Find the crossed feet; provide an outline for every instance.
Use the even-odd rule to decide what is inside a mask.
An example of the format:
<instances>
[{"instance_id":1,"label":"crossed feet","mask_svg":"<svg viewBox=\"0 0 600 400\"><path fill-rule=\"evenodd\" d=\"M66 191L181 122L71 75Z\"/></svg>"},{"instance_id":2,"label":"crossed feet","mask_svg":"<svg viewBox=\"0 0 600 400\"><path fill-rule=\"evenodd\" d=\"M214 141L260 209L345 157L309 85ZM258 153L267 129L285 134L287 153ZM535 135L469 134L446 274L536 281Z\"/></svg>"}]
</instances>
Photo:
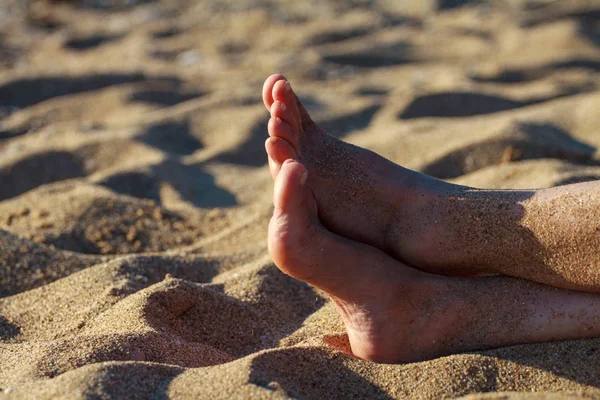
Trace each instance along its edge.
<instances>
[{"instance_id":1,"label":"crossed feet","mask_svg":"<svg viewBox=\"0 0 600 400\"><path fill-rule=\"evenodd\" d=\"M437 217L436 205L444 194L452 193L456 187L399 166L370 151L343 142L327 134L314 123L284 77L277 73L266 80L263 90L263 100L271 115L266 145L271 173L275 179L274 214L269 224L268 246L273 260L283 272L319 288L328 294L337 307L344 321L353 353L360 358L381 362L413 362L452 353L516 343L587 336L594 332L564 332L563 325L570 321L553 318L560 301L573 305L573 299L567 291L556 294L553 289L532 282L496 277L470 278L458 277L490 272L458 264L446 269L442 255L430 250L432 240L437 240L429 228ZM582 293L581 302L599 301ZM507 289L520 301L506 297Z\"/></svg>"}]
</instances>

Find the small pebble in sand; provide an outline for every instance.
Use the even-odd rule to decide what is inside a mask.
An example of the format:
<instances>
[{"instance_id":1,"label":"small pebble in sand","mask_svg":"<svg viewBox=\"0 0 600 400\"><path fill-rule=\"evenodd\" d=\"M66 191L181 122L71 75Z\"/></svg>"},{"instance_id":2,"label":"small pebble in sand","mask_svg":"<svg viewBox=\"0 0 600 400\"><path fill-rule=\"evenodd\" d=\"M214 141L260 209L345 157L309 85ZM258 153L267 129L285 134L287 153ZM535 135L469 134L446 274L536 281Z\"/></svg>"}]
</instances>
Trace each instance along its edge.
<instances>
[{"instance_id":1,"label":"small pebble in sand","mask_svg":"<svg viewBox=\"0 0 600 400\"><path fill-rule=\"evenodd\" d=\"M177 56L177 62L183 65L187 66L197 64L201 59L201 54L197 51L191 50L182 53Z\"/></svg>"}]
</instances>

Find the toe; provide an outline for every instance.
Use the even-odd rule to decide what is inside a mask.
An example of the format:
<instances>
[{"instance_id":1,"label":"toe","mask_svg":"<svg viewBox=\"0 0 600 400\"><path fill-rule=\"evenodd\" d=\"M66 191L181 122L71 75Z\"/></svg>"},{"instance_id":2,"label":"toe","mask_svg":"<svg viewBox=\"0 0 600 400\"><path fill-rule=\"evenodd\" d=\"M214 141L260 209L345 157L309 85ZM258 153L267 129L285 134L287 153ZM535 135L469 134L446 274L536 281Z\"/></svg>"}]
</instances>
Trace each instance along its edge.
<instances>
[{"instance_id":1,"label":"toe","mask_svg":"<svg viewBox=\"0 0 600 400\"><path fill-rule=\"evenodd\" d=\"M308 173L304 165L297 161L290 159L283 161L280 172L275 183L274 200L275 210L289 215L293 217L299 217L294 219L299 220L308 218L308 209L306 206L307 188L305 185Z\"/></svg>"},{"instance_id":2,"label":"toe","mask_svg":"<svg viewBox=\"0 0 600 400\"><path fill-rule=\"evenodd\" d=\"M283 163L275 181L274 200L274 213L269 225L268 245L271 256L278 267L287 274L306 281L312 273L304 264L304 256L314 245L314 240L316 236L316 229L315 216L311 214L310 199L310 192L306 184L307 171L301 163L288 159Z\"/></svg>"},{"instance_id":3,"label":"toe","mask_svg":"<svg viewBox=\"0 0 600 400\"><path fill-rule=\"evenodd\" d=\"M296 120L289 107L284 103L279 101L275 101L271 107L271 118L279 118L291 127L293 134L297 137L299 133L299 120Z\"/></svg>"},{"instance_id":4,"label":"toe","mask_svg":"<svg viewBox=\"0 0 600 400\"><path fill-rule=\"evenodd\" d=\"M274 100L272 94L275 83L281 80L287 80L282 74L278 73L270 76L265 80L262 93L263 101L267 109L269 111Z\"/></svg>"},{"instance_id":5,"label":"toe","mask_svg":"<svg viewBox=\"0 0 600 400\"><path fill-rule=\"evenodd\" d=\"M282 119L278 117L274 117L269 120L268 127L269 137L276 137L287 141L294 151L297 157L299 153L298 135L294 134L292 127L286 122Z\"/></svg>"},{"instance_id":6,"label":"toe","mask_svg":"<svg viewBox=\"0 0 600 400\"><path fill-rule=\"evenodd\" d=\"M301 121L301 116L300 111L298 107L298 100L296 95L291 87L290 83L286 80L281 80L276 82L273 86L272 95L274 101L279 101L285 103L291 112L299 126Z\"/></svg>"},{"instance_id":7,"label":"toe","mask_svg":"<svg viewBox=\"0 0 600 400\"><path fill-rule=\"evenodd\" d=\"M265 146L267 153L269 157L269 165L271 173L274 179L276 178L281 168L281 165L288 159L297 159L296 154L293 148L287 141L277 137L271 137L266 140Z\"/></svg>"}]
</instances>

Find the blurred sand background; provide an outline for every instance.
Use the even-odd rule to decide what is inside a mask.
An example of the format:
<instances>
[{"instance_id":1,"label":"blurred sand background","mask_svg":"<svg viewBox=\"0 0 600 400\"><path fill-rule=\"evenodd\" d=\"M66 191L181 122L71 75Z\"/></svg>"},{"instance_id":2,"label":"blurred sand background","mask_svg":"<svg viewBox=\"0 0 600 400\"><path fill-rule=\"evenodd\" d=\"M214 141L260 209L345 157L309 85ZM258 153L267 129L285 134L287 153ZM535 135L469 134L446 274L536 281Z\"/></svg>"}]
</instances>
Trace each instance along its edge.
<instances>
[{"instance_id":1,"label":"blurred sand background","mask_svg":"<svg viewBox=\"0 0 600 400\"><path fill-rule=\"evenodd\" d=\"M452 356L409 365L381 365L355 359L344 354L344 330L334 308L324 295L280 273L270 260L266 248L266 230L271 211L272 184L264 152L268 114L259 98L263 80L274 71L286 74L317 121L333 135L375 151L407 167L462 184L492 188L533 188L596 179L600 174L600 1L464 1L204 0L85 0L73 2L3 0L0 4L0 397L15 398L345 398L575 398L583 395L600 399L600 339L519 346Z\"/></svg>"}]
</instances>

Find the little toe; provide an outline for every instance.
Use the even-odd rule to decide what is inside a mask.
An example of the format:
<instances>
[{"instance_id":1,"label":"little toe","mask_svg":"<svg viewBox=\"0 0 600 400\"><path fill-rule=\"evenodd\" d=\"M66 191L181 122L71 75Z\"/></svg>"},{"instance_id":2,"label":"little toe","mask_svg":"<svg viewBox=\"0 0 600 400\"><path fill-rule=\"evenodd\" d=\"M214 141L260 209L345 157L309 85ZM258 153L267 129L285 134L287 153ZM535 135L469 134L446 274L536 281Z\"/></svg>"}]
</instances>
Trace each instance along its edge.
<instances>
[{"instance_id":1,"label":"little toe","mask_svg":"<svg viewBox=\"0 0 600 400\"><path fill-rule=\"evenodd\" d=\"M281 168L281 166L286 160L291 159L295 160L297 157L295 152L291 145L287 141L277 137L269 137L265 143L265 148L269 157L269 165L271 173L274 179L276 178Z\"/></svg>"},{"instance_id":2,"label":"little toe","mask_svg":"<svg viewBox=\"0 0 600 400\"><path fill-rule=\"evenodd\" d=\"M273 88L276 83L281 80L285 81L286 79L282 74L278 73L270 76L266 79L263 85L262 95L264 104L269 111L271 106L274 101L272 93L273 93Z\"/></svg>"}]
</instances>

